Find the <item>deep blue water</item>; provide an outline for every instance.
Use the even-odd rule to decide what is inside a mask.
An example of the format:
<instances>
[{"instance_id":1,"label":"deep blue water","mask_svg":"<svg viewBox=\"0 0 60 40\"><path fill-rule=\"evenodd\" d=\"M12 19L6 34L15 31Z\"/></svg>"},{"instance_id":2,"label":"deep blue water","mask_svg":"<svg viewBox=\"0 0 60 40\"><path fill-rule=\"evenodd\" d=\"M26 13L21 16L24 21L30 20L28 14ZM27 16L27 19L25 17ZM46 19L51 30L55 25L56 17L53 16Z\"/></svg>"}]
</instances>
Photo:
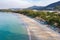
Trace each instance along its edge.
<instances>
[{"instance_id":1,"label":"deep blue water","mask_svg":"<svg viewBox=\"0 0 60 40\"><path fill-rule=\"evenodd\" d=\"M18 15L13 13L12 15L12 13L0 12L0 40L28 40L28 34L26 28L22 25L22 21L18 16Z\"/></svg>"}]
</instances>

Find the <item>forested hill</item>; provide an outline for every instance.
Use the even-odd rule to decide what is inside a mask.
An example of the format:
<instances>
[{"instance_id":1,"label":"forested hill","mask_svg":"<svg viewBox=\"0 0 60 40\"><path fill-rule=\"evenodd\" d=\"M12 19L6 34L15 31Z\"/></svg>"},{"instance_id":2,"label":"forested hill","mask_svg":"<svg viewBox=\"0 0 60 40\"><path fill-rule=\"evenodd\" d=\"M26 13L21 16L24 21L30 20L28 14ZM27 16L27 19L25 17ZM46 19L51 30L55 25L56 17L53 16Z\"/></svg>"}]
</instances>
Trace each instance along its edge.
<instances>
[{"instance_id":1,"label":"forested hill","mask_svg":"<svg viewBox=\"0 0 60 40\"><path fill-rule=\"evenodd\" d=\"M45 7L45 9L52 10L57 10L55 9L60 10L60 1L53 3Z\"/></svg>"},{"instance_id":2,"label":"forested hill","mask_svg":"<svg viewBox=\"0 0 60 40\"><path fill-rule=\"evenodd\" d=\"M25 9L37 10L60 10L60 1L53 3L46 6L33 6Z\"/></svg>"}]
</instances>

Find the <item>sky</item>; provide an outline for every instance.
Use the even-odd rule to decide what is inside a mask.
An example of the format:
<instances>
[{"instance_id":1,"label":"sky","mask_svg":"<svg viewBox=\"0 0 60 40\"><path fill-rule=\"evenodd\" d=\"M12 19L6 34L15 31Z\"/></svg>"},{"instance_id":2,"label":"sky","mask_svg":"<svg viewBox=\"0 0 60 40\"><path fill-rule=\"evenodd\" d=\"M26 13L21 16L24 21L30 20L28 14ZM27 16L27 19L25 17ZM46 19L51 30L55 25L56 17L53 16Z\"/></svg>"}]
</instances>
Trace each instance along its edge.
<instances>
[{"instance_id":1,"label":"sky","mask_svg":"<svg viewBox=\"0 0 60 40\"><path fill-rule=\"evenodd\" d=\"M46 6L52 3L59 1L60 0L0 0L0 9L9 8L26 8L32 6Z\"/></svg>"}]
</instances>

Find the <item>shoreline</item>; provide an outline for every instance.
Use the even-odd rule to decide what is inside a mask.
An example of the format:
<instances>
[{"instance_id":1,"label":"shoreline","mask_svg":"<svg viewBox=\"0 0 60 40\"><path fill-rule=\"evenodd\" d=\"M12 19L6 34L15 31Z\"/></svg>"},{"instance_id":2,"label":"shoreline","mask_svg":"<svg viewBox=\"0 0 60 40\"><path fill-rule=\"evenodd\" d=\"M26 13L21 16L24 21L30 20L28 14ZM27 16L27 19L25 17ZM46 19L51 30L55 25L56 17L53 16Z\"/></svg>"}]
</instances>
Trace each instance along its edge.
<instances>
[{"instance_id":1,"label":"shoreline","mask_svg":"<svg viewBox=\"0 0 60 40\"><path fill-rule=\"evenodd\" d=\"M25 23L22 24L24 24L27 31L29 38L28 36L29 40L31 40L31 35L29 30L30 29L26 27L28 27L23 19L21 20ZM20 17L20 14L19 13L16 15Z\"/></svg>"},{"instance_id":2,"label":"shoreline","mask_svg":"<svg viewBox=\"0 0 60 40\"><path fill-rule=\"evenodd\" d=\"M60 33L60 29L56 27L46 24L43 23L43 25L47 25L48 28L50 28L55 31L59 33ZM40 23L41 23L41 21L35 18L32 18L35 20Z\"/></svg>"},{"instance_id":3,"label":"shoreline","mask_svg":"<svg viewBox=\"0 0 60 40\"><path fill-rule=\"evenodd\" d=\"M41 27L41 24L37 24L38 22L35 21L36 20L30 19L29 17L23 15L25 15L19 14L24 22L28 24L26 26L29 26L27 28L30 34L29 34L31 39L30 40L34 39L33 40L38 40L39 39L39 40L49 40L51 38L51 40L56 40L56 39L59 40L60 39L60 34L57 33L55 32L54 31L46 27ZM41 34L41 33L43 33ZM42 35L42 34L44 34ZM46 28L46 29L45 28ZM50 31L50 32L49 31ZM48 35L47 35L48 34ZM43 36L44 35L44 36Z\"/></svg>"}]
</instances>

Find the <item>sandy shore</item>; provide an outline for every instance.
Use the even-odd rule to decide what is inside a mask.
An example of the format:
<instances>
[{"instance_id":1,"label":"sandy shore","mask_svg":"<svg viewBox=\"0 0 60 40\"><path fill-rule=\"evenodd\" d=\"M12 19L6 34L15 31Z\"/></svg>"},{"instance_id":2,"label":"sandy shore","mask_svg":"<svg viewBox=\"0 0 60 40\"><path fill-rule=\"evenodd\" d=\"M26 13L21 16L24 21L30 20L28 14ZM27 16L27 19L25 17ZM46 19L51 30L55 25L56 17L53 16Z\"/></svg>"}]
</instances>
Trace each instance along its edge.
<instances>
[{"instance_id":1,"label":"sandy shore","mask_svg":"<svg viewBox=\"0 0 60 40\"><path fill-rule=\"evenodd\" d=\"M60 34L57 33L51 29L47 27L46 26L46 25L39 24L39 23L32 19L26 16L19 14L19 15L24 22L27 28L29 36L29 40L60 40Z\"/></svg>"}]
</instances>

